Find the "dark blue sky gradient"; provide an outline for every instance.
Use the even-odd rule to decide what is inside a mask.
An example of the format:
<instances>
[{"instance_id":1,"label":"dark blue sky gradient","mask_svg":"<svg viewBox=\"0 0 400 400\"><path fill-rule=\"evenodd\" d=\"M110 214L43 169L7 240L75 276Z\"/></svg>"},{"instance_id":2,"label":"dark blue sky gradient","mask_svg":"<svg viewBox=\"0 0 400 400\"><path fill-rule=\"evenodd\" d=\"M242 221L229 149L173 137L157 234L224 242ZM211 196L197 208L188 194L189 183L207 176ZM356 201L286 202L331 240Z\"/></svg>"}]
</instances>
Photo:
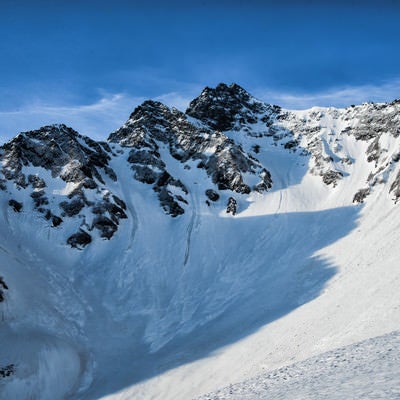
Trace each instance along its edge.
<instances>
[{"instance_id":1,"label":"dark blue sky gradient","mask_svg":"<svg viewBox=\"0 0 400 400\"><path fill-rule=\"evenodd\" d=\"M212 86L222 81L229 83L235 81L251 92L266 90L305 94L361 85L377 85L400 77L400 1L394 1L318 1L146 1L39 1L14 1L0 0L0 110L9 110L22 106L33 99L55 105L88 104L99 99L105 93L127 93L133 96L156 97L168 92L197 93L204 85Z\"/></svg>"}]
</instances>

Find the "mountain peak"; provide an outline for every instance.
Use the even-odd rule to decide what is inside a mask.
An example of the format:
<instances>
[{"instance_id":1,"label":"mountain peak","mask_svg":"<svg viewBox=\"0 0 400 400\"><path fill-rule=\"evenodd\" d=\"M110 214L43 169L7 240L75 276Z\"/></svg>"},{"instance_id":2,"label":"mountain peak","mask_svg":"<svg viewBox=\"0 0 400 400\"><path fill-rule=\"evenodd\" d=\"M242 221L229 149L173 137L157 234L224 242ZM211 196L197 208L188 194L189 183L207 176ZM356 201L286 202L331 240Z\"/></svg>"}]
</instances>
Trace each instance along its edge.
<instances>
[{"instance_id":1,"label":"mountain peak","mask_svg":"<svg viewBox=\"0 0 400 400\"><path fill-rule=\"evenodd\" d=\"M216 130L221 131L226 131L234 129L243 122L251 124L257 122L257 115L266 113L269 109L267 105L256 99L252 96L244 89L235 83L228 85L224 83L220 83L214 88L206 87L199 96L190 103L188 108L185 113L192 117L200 120Z\"/></svg>"},{"instance_id":2,"label":"mountain peak","mask_svg":"<svg viewBox=\"0 0 400 400\"><path fill-rule=\"evenodd\" d=\"M75 130L69 127L64 124L53 124L49 125L43 126L36 130L21 132L17 137L12 140L19 140L23 137L29 140L39 140L45 142L52 140L58 141L59 140L65 140L65 138L76 138L80 136Z\"/></svg>"},{"instance_id":3,"label":"mountain peak","mask_svg":"<svg viewBox=\"0 0 400 400\"><path fill-rule=\"evenodd\" d=\"M141 104L134 109L129 118L130 119L134 120L139 118L143 116L144 114L149 115L149 114L158 115L167 114L171 113L171 110L167 106L162 103L158 101L150 100L146 100Z\"/></svg>"}]
</instances>

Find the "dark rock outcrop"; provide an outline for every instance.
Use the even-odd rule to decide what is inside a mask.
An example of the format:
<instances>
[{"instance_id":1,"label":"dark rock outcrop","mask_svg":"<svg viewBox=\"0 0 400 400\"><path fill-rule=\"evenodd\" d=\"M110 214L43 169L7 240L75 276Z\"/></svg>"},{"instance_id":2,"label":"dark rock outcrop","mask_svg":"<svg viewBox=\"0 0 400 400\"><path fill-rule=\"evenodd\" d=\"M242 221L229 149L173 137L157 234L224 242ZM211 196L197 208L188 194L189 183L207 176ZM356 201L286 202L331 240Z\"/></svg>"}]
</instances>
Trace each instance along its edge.
<instances>
[{"instance_id":1,"label":"dark rock outcrop","mask_svg":"<svg viewBox=\"0 0 400 400\"><path fill-rule=\"evenodd\" d=\"M169 171L161 153L166 152L181 164L185 164L191 161L197 162L198 168L203 169L220 190L229 190L239 193L249 193L253 190L263 191L271 187L272 181L270 175L255 158L249 155L237 144L222 133L214 130L214 126L195 124L189 120L185 114L175 109L170 109L161 103L152 101L146 101L140 106L136 108L124 126L110 135L109 141L131 149L127 160L131 164L131 168L134 172L133 177L140 182L152 185L154 190L159 194L160 204L166 213L175 216L182 214L188 201L187 197L188 191L183 183ZM243 177L246 173L258 176L260 182L254 187L250 186ZM234 91L241 92L241 96L251 102L250 97L241 89L235 87ZM180 194L171 189L171 185L177 187ZM261 105L257 103L253 108L254 113Z\"/></svg>"},{"instance_id":2,"label":"dark rock outcrop","mask_svg":"<svg viewBox=\"0 0 400 400\"><path fill-rule=\"evenodd\" d=\"M111 157L111 149L107 143L95 141L78 133L65 125L52 125L43 127L38 130L21 133L15 138L0 148L3 164L0 174L6 186L8 182L16 187L19 192L28 191L33 203L33 208L43 215L44 219L51 221L52 227L57 227L63 222L63 218L76 218L86 208L103 220L110 218L114 224L118 224L119 219L128 217L117 203L122 201L116 196L111 194L106 186L106 180L116 181L116 175L109 164ZM52 179L60 179L67 188L56 197L61 200L55 205L53 193L48 193L46 181L42 175L41 168L49 171ZM97 221L88 229L99 229L101 237L109 238L116 230L108 228L106 233L103 225ZM12 198L8 202L15 212L20 212L22 208L22 202ZM76 219L76 223L78 228L84 224L84 218ZM101 203L105 213L97 212ZM37 169L38 173L31 173L32 169ZM30 172L26 174L25 169Z\"/></svg>"},{"instance_id":3,"label":"dark rock outcrop","mask_svg":"<svg viewBox=\"0 0 400 400\"><path fill-rule=\"evenodd\" d=\"M237 211L237 201L232 197L231 196L228 200L227 206L226 209L226 213L231 213L232 215L236 215Z\"/></svg>"},{"instance_id":4,"label":"dark rock outcrop","mask_svg":"<svg viewBox=\"0 0 400 400\"><path fill-rule=\"evenodd\" d=\"M0 367L0 378L5 378L9 377L15 373L15 366L14 364L10 364L4 367Z\"/></svg>"},{"instance_id":5,"label":"dark rock outcrop","mask_svg":"<svg viewBox=\"0 0 400 400\"><path fill-rule=\"evenodd\" d=\"M212 189L207 189L205 192L206 196L213 202L218 201L219 197L220 197L218 193Z\"/></svg>"},{"instance_id":6,"label":"dark rock outcrop","mask_svg":"<svg viewBox=\"0 0 400 400\"><path fill-rule=\"evenodd\" d=\"M188 108L186 114L201 121L214 130L221 131L238 130L244 125L248 125L255 124L261 118L267 118L264 116L270 112L272 107L262 102L255 99L246 91L237 84L228 85L221 83L215 88L206 87L199 96L190 103Z\"/></svg>"},{"instance_id":7,"label":"dark rock outcrop","mask_svg":"<svg viewBox=\"0 0 400 400\"><path fill-rule=\"evenodd\" d=\"M92 237L85 231L81 230L76 233L72 235L68 238L67 242L71 247L79 249L82 249L90 243L91 243L92 239Z\"/></svg>"},{"instance_id":8,"label":"dark rock outcrop","mask_svg":"<svg viewBox=\"0 0 400 400\"><path fill-rule=\"evenodd\" d=\"M19 212L21 211L23 207L23 203L17 201L13 199L10 199L8 203L11 208L15 211L13 212Z\"/></svg>"},{"instance_id":9,"label":"dark rock outcrop","mask_svg":"<svg viewBox=\"0 0 400 400\"><path fill-rule=\"evenodd\" d=\"M0 276L0 302L3 302L5 298L4 290L8 290L9 289L7 284L5 283L4 278Z\"/></svg>"}]
</instances>

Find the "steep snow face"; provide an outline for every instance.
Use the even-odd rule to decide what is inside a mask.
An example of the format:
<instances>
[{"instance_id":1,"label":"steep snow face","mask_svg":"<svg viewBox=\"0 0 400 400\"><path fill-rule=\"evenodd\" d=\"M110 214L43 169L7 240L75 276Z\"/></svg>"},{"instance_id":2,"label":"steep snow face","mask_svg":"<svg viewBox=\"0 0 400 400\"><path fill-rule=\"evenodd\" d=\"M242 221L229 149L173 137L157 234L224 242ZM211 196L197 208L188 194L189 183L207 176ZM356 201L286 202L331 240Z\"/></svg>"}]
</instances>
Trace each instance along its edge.
<instances>
[{"instance_id":1,"label":"steep snow face","mask_svg":"<svg viewBox=\"0 0 400 400\"><path fill-rule=\"evenodd\" d=\"M398 329L400 300L397 288L400 277L396 262L400 220L397 211L399 184L399 129L400 103L362 105L345 109L321 108L293 112L259 102L237 85L220 85L214 89L206 88L184 113L149 100L137 108L122 127L111 134L107 143L97 143L60 124L23 133L1 147L0 213L0 283L1 341L8 344L0 349L0 393L9 398L130 398L189 399L267 370L271 370L359 340Z\"/></svg>"}]
</instances>

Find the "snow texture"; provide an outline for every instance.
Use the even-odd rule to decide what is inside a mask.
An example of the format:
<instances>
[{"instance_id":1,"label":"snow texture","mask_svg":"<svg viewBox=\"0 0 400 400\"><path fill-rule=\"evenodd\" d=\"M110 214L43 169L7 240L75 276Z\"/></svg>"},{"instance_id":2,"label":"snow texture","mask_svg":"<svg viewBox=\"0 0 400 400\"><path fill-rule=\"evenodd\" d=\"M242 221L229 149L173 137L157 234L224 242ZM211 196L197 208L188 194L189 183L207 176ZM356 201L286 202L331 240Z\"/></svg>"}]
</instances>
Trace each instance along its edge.
<instances>
[{"instance_id":1,"label":"snow texture","mask_svg":"<svg viewBox=\"0 0 400 400\"><path fill-rule=\"evenodd\" d=\"M256 400L279 399L307 399L311 400L326 399L383 399L394 400L400 398L400 355L398 350L400 346L400 334L398 331L386 335L364 341L325 353L296 364L288 366L235 385L231 385L215 393L199 397L198 400L231 400L235 399Z\"/></svg>"}]
</instances>

